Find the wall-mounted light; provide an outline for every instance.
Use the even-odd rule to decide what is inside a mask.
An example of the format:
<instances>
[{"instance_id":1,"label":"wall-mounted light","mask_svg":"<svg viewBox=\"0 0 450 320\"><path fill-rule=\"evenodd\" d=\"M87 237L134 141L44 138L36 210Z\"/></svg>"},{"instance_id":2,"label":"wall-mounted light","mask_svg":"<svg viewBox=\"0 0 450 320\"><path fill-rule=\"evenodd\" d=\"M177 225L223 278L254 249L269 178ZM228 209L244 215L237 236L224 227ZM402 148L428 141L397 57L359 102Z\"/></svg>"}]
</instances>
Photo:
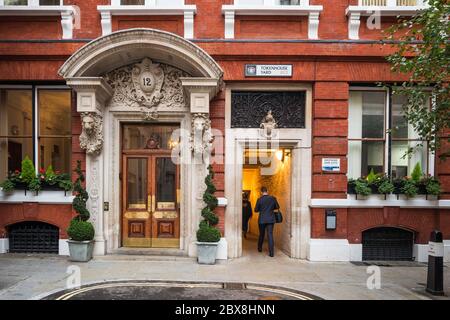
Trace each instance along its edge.
<instances>
[{"instance_id":1,"label":"wall-mounted light","mask_svg":"<svg viewBox=\"0 0 450 320\"><path fill-rule=\"evenodd\" d=\"M173 149L177 147L178 147L179 143L179 141L175 140L169 139L168 144L169 149Z\"/></svg>"},{"instance_id":2,"label":"wall-mounted light","mask_svg":"<svg viewBox=\"0 0 450 320\"><path fill-rule=\"evenodd\" d=\"M337 217L336 210L334 209L326 209L325 212L325 228L327 231L330 230L336 230L337 222Z\"/></svg>"},{"instance_id":3,"label":"wall-mounted light","mask_svg":"<svg viewBox=\"0 0 450 320\"><path fill-rule=\"evenodd\" d=\"M291 155L291 150L287 149L278 149L275 154L276 157L279 161L284 162L285 158Z\"/></svg>"},{"instance_id":4,"label":"wall-mounted light","mask_svg":"<svg viewBox=\"0 0 450 320\"><path fill-rule=\"evenodd\" d=\"M280 149L276 151L276 156L278 160L283 162L284 160L285 155L284 150L285 149Z\"/></svg>"}]
</instances>

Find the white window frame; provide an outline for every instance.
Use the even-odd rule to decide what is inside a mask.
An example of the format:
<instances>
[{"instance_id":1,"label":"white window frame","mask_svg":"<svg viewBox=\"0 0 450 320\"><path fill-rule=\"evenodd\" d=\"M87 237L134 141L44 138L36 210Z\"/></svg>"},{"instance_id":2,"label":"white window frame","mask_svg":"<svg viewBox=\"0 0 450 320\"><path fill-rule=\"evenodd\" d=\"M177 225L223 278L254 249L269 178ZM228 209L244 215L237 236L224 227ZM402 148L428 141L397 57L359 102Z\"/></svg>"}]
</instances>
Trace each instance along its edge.
<instances>
[{"instance_id":1,"label":"white window frame","mask_svg":"<svg viewBox=\"0 0 450 320\"><path fill-rule=\"evenodd\" d=\"M34 98L32 111L34 118L32 119L33 123L33 134L32 139L34 155L33 156L33 163L36 170L36 174L38 174L40 166L39 161L39 125L38 90L71 90L70 86L64 85L4 85L0 85L0 89L23 90L31 90ZM70 154L71 159L73 154Z\"/></svg>"},{"instance_id":2,"label":"white window frame","mask_svg":"<svg viewBox=\"0 0 450 320\"><path fill-rule=\"evenodd\" d=\"M59 0L59 5L40 5L40 0L27 0L27 5L8 5L4 3L8 0L0 0L0 6L11 7L40 7L49 6L54 7L59 6L63 6L63 0Z\"/></svg>"},{"instance_id":3,"label":"white window frame","mask_svg":"<svg viewBox=\"0 0 450 320\"><path fill-rule=\"evenodd\" d=\"M0 0L0 17L3 16L61 16L62 35L62 39L73 39L74 19L76 14L76 10L74 6L69 6L63 5L63 0L60 0L60 5L40 5L38 0L28 0L28 5L5 5L5 0Z\"/></svg>"},{"instance_id":4,"label":"white window frame","mask_svg":"<svg viewBox=\"0 0 450 320\"><path fill-rule=\"evenodd\" d=\"M252 5L240 4L238 0L234 0L234 5L222 5L222 12L225 18L225 39L233 39L235 36L235 15L276 16L308 16L308 39L318 39L319 17L320 14L323 9L323 5L310 5L310 0L299 0L299 4L295 5L280 5L278 0L262 0L264 4L262 5Z\"/></svg>"},{"instance_id":5,"label":"white window frame","mask_svg":"<svg viewBox=\"0 0 450 320\"><path fill-rule=\"evenodd\" d=\"M390 159L389 160L390 152L390 142L391 140L389 131L391 127L390 119L391 109L390 92L388 89L379 87L352 86L350 85L349 91L375 91L379 92L383 91L385 94L385 108L384 113L385 133L384 140L385 138L384 161L383 165L384 169L384 173L387 175L390 175L391 167L389 167ZM435 172L435 154L429 150L427 150L427 167L425 171L423 167L424 173L434 176ZM351 165L352 165L350 159L348 159L348 166L347 173ZM427 142L425 142L424 147L428 148ZM348 178L348 172L347 175Z\"/></svg>"},{"instance_id":6,"label":"white window frame","mask_svg":"<svg viewBox=\"0 0 450 320\"><path fill-rule=\"evenodd\" d=\"M381 17L386 16L411 16L415 15L418 11L422 10L428 7L428 4L423 0L417 0L417 5L413 6L397 6L397 0L386 0L386 6L374 6L372 5L368 6L364 5L363 0L359 0L358 5L354 6L349 6L346 10L346 14L348 17L348 38L352 40L359 40L359 32L361 21L360 22L361 17L366 16L371 16L376 13L380 15Z\"/></svg>"},{"instance_id":7,"label":"white window frame","mask_svg":"<svg viewBox=\"0 0 450 320\"><path fill-rule=\"evenodd\" d=\"M104 36L112 33L112 16L117 15L145 15L153 16L162 15L176 15L184 17L184 38L189 39L194 39L194 16L197 10L195 5L186 5L184 0L182 2L182 4L165 4L163 0L145 0L145 4L141 5L121 5L121 0L111 0L111 5L100 5L96 7L101 16L102 34Z\"/></svg>"}]
</instances>

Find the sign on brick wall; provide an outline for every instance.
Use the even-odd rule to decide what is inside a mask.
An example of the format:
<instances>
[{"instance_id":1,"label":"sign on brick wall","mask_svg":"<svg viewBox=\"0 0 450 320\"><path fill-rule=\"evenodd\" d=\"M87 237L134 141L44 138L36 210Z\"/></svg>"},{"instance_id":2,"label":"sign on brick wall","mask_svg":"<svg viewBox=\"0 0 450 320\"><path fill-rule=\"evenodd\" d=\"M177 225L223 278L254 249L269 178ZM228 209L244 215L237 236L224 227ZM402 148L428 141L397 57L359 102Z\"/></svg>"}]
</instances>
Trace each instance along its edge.
<instances>
[{"instance_id":1,"label":"sign on brick wall","mask_svg":"<svg viewBox=\"0 0 450 320\"><path fill-rule=\"evenodd\" d=\"M293 69L293 65L269 65L249 64L245 64L245 76L248 77L292 77Z\"/></svg>"}]
</instances>

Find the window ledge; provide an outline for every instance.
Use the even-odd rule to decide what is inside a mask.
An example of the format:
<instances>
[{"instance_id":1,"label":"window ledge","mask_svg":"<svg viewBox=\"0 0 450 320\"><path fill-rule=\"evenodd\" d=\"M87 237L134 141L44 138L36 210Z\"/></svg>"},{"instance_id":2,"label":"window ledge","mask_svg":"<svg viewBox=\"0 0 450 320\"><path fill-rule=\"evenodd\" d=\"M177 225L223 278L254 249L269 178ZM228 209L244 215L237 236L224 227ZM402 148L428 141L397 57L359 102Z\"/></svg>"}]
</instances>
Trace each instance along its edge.
<instances>
[{"instance_id":1,"label":"window ledge","mask_svg":"<svg viewBox=\"0 0 450 320\"><path fill-rule=\"evenodd\" d=\"M36 196L35 192L31 191L20 190L16 190L10 193L5 193L2 191L0 191L0 203L15 203L32 202L54 204L71 204L73 200L74 196L69 191L66 195L64 191L49 191L45 190L41 191Z\"/></svg>"},{"instance_id":2,"label":"window ledge","mask_svg":"<svg viewBox=\"0 0 450 320\"><path fill-rule=\"evenodd\" d=\"M61 16L61 23L63 32L62 39L73 39L73 30L74 22L73 22L76 10L73 6L39 6L35 7L29 6L0 6L0 16Z\"/></svg>"},{"instance_id":3,"label":"window ledge","mask_svg":"<svg viewBox=\"0 0 450 320\"><path fill-rule=\"evenodd\" d=\"M371 16L376 12L380 14L380 16L412 16L421 10L422 10L428 7L424 5L419 6L349 6L346 10L346 14L348 17L348 35L349 39L355 40L359 40L360 16Z\"/></svg>"},{"instance_id":4,"label":"window ledge","mask_svg":"<svg viewBox=\"0 0 450 320\"><path fill-rule=\"evenodd\" d=\"M450 208L450 200L438 200L431 198L427 201L424 195L419 195L413 199L406 199L402 194L398 200L396 195L388 195L386 200L384 199L384 195L371 195L362 199L358 195L358 201L355 195L348 195L346 199L311 199L309 206L313 208L376 208L391 207L412 208L445 209Z\"/></svg>"},{"instance_id":5,"label":"window ledge","mask_svg":"<svg viewBox=\"0 0 450 320\"><path fill-rule=\"evenodd\" d=\"M102 34L107 35L112 33L112 24L111 17L115 15L180 15L184 16L184 37L191 39L194 37L194 16L196 13L196 5L159 6L128 5L126 6L105 6L101 5L96 7L101 15Z\"/></svg>"},{"instance_id":6,"label":"window ledge","mask_svg":"<svg viewBox=\"0 0 450 320\"><path fill-rule=\"evenodd\" d=\"M308 33L308 39L318 39L319 16L321 11L323 10L323 6L319 5L286 5L264 6L254 6L232 5L222 5L222 12L225 17L225 38L232 39L235 37L234 30L235 15L254 15L277 16L309 16Z\"/></svg>"}]
</instances>

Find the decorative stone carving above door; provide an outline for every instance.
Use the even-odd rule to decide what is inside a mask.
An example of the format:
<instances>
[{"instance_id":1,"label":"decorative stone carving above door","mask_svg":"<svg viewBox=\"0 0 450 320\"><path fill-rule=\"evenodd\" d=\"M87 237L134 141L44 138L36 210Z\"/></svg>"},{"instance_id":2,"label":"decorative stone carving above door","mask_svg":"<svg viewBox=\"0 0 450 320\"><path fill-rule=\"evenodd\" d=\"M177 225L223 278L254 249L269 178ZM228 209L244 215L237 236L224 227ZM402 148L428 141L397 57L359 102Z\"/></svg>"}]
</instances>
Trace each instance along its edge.
<instances>
[{"instance_id":1,"label":"decorative stone carving above door","mask_svg":"<svg viewBox=\"0 0 450 320\"><path fill-rule=\"evenodd\" d=\"M157 119L159 111L187 111L186 106L183 89L180 78L190 76L185 72L172 66L152 62L149 58L145 58L142 62L135 64L122 67L106 74L105 78L107 82L113 89L114 93L110 102L110 106L115 107L121 107L125 106L135 108L140 108L146 120Z\"/></svg>"}]
</instances>

